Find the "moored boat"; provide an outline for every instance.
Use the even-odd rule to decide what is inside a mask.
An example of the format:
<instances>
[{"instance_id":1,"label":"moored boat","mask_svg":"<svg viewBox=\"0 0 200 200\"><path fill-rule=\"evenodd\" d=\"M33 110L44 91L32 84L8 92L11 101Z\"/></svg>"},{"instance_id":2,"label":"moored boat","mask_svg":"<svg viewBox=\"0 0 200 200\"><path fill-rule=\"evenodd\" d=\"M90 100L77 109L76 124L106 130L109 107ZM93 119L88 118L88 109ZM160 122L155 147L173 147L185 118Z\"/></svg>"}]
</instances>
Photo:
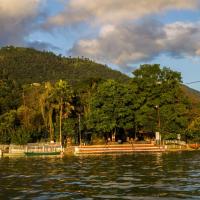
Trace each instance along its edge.
<instances>
[{"instance_id":1,"label":"moored boat","mask_svg":"<svg viewBox=\"0 0 200 200\"><path fill-rule=\"evenodd\" d=\"M25 155L28 156L34 156L47 155L59 155L62 153L60 152L25 152Z\"/></svg>"}]
</instances>

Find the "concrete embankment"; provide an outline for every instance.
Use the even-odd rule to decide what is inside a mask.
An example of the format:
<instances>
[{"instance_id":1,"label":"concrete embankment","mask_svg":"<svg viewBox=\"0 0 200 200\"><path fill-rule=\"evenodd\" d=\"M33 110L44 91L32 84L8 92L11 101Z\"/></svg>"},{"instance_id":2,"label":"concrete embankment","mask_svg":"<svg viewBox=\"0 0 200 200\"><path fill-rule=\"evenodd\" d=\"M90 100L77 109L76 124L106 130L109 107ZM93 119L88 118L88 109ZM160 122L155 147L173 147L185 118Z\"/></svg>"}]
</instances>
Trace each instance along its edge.
<instances>
[{"instance_id":1,"label":"concrete embankment","mask_svg":"<svg viewBox=\"0 0 200 200\"><path fill-rule=\"evenodd\" d=\"M3 153L1 149L0 150L0 157L4 156L3 155Z\"/></svg>"},{"instance_id":2,"label":"concrete embankment","mask_svg":"<svg viewBox=\"0 0 200 200\"><path fill-rule=\"evenodd\" d=\"M161 152L165 151L165 147L160 145L160 146L152 144L123 144L125 145L120 144L118 145L99 145L81 146L77 146L73 148L71 148L71 152L72 152L75 154L92 154L109 153L119 153L144 152Z\"/></svg>"}]
</instances>

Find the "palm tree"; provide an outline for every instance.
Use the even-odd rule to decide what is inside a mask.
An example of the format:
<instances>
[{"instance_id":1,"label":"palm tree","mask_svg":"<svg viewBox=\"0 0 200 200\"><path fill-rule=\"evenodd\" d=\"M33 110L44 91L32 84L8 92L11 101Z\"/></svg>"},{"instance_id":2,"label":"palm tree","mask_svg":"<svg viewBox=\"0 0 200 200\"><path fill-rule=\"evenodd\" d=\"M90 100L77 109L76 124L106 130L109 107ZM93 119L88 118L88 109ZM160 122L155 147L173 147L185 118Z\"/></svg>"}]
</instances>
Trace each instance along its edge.
<instances>
[{"instance_id":1,"label":"palm tree","mask_svg":"<svg viewBox=\"0 0 200 200\"><path fill-rule=\"evenodd\" d=\"M46 82L45 84L44 91L41 95L39 100L40 106L41 111L45 126L49 128L50 140L51 141L53 141L54 137L54 129L52 117L53 113L54 107L52 96L53 92L53 87L50 82Z\"/></svg>"},{"instance_id":2,"label":"palm tree","mask_svg":"<svg viewBox=\"0 0 200 200\"><path fill-rule=\"evenodd\" d=\"M58 106L57 107L59 110L59 133L60 143L62 146L62 121L63 117L66 118L70 117L69 116L69 115L74 108L72 104L71 103L73 95L73 93L71 87L68 83L67 81L59 80L55 85L54 95Z\"/></svg>"}]
</instances>

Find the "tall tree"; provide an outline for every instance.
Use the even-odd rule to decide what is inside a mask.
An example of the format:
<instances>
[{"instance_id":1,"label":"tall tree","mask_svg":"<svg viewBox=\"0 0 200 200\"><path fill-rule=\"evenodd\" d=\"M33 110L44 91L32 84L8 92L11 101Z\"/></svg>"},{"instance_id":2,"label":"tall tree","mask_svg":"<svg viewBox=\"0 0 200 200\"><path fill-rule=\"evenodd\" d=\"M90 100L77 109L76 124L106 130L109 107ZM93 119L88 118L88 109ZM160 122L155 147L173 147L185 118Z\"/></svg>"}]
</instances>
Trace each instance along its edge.
<instances>
[{"instance_id":1,"label":"tall tree","mask_svg":"<svg viewBox=\"0 0 200 200\"><path fill-rule=\"evenodd\" d=\"M134 96L135 88L117 82L113 80L108 80L98 86L96 92L92 96L90 100L91 106L91 114L89 119L87 122L89 127L93 129L97 132L101 134L108 133L114 133L116 130L116 128L122 128L124 129L133 127L134 123L134 110L135 108L134 101L136 97Z\"/></svg>"},{"instance_id":2,"label":"tall tree","mask_svg":"<svg viewBox=\"0 0 200 200\"><path fill-rule=\"evenodd\" d=\"M133 81L138 87L137 93L140 104L140 107L137 112L137 122L145 129L154 131L159 129L164 134L162 135L166 137L171 134L180 133L185 129L187 125L187 121L188 107L189 103L187 99L184 95L181 89L181 74L177 72L173 71L166 67L162 68L157 64L152 65L141 65L139 69L138 69L133 72L134 76ZM158 114L158 110L155 109L159 109L159 117Z\"/></svg>"},{"instance_id":3,"label":"tall tree","mask_svg":"<svg viewBox=\"0 0 200 200\"><path fill-rule=\"evenodd\" d=\"M62 143L62 121L63 117L67 119L69 116L69 115L74 108L72 104L72 102L73 92L71 87L67 81L59 80L60 81L56 82L53 95L58 106L59 114L59 135L61 145Z\"/></svg>"},{"instance_id":4,"label":"tall tree","mask_svg":"<svg viewBox=\"0 0 200 200\"><path fill-rule=\"evenodd\" d=\"M43 91L40 96L39 101L39 103L42 115L45 125L45 126L49 128L49 131L50 141L53 141L54 139L54 134L53 117L54 106L53 91L53 87L51 83L50 82L46 82L44 85L44 87Z\"/></svg>"}]
</instances>

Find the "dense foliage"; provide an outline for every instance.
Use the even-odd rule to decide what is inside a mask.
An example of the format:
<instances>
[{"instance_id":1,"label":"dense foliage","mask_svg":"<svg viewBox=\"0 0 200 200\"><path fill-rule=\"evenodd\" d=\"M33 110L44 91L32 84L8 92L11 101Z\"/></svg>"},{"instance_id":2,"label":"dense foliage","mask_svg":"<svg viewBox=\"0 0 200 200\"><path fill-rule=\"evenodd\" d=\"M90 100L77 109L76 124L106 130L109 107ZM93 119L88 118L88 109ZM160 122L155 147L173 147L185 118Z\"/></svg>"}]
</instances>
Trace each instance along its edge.
<instances>
[{"instance_id":1,"label":"dense foliage","mask_svg":"<svg viewBox=\"0 0 200 200\"><path fill-rule=\"evenodd\" d=\"M181 89L181 77L180 73L172 71L168 68L161 69L159 65L143 65L139 69L134 71L134 75L133 82L137 84L138 88L137 95L140 101L140 106L138 111L136 115L136 119L137 123L141 125L144 129L155 131L155 124L157 124L157 131L162 132L164 138L174 137L175 138L177 133L183 134L187 128L189 113L189 107L190 105L188 99L184 95ZM159 113L159 120L157 117Z\"/></svg>"},{"instance_id":2,"label":"dense foliage","mask_svg":"<svg viewBox=\"0 0 200 200\"><path fill-rule=\"evenodd\" d=\"M71 58L63 58L47 52L39 52L35 50L21 48L8 47L0 49L0 68L1 72L0 83L0 143L7 144L11 143L20 144L25 144L29 142L48 141L53 140L64 143L69 140L75 143L84 142L88 142L92 138L103 138L107 139L113 136L117 139L126 140L127 136L134 138L138 133L143 133L161 131L162 138L169 139L177 138L177 134L181 134L182 139L191 140L199 140L200 136L200 105L199 94L185 87L181 83L181 74L166 67L162 68L158 65L143 65L133 72L133 78L129 78L122 74L106 67L88 60Z\"/></svg>"},{"instance_id":3,"label":"dense foliage","mask_svg":"<svg viewBox=\"0 0 200 200\"><path fill-rule=\"evenodd\" d=\"M123 82L129 79L126 75L123 74L118 71L112 70L104 65L96 63L86 58L76 58L57 56L51 52L43 52L39 51L29 48L23 48L15 47L9 46L11 47L4 47L0 49L0 79L5 78L9 79L14 80L19 83L24 84L37 82L41 83L47 81L54 82L59 79L66 80L74 86L80 87L82 85L90 78L102 78L106 79L111 78Z\"/></svg>"}]
</instances>

